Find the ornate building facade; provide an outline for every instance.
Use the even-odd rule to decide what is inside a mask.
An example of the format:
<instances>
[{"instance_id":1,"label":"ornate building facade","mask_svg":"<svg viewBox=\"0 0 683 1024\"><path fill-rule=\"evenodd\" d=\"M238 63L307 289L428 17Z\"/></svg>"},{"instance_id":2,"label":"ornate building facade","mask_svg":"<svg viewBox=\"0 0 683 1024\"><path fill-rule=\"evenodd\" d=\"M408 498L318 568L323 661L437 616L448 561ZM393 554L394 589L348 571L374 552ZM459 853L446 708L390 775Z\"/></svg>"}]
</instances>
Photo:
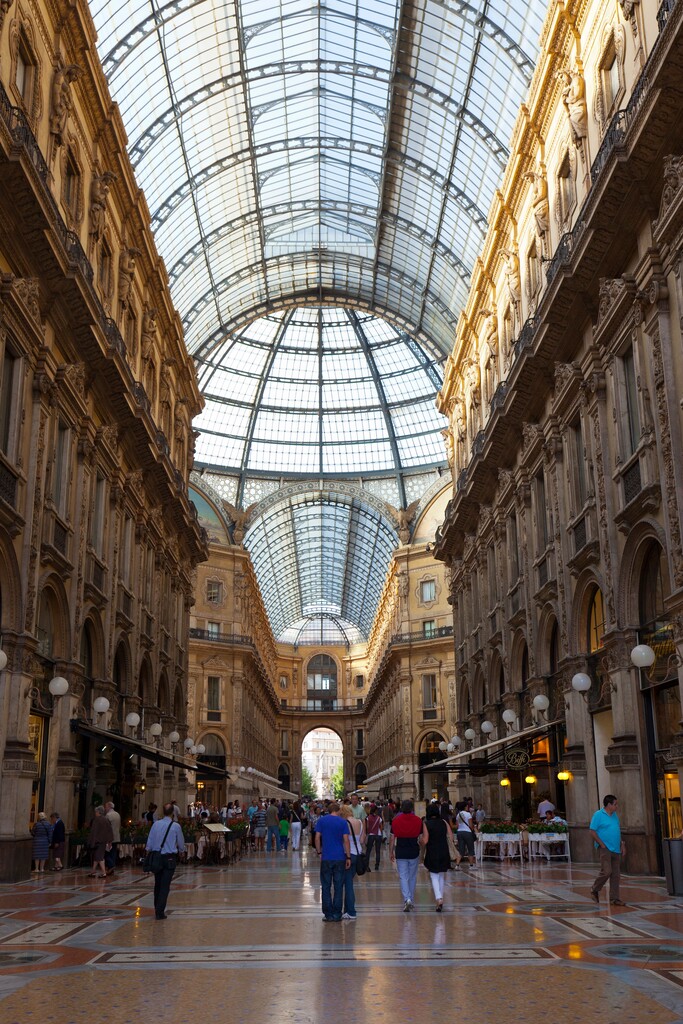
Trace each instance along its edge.
<instances>
[{"instance_id":1,"label":"ornate building facade","mask_svg":"<svg viewBox=\"0 0 683 1024\"><path fill-rule=\"evenodd\" d=\"M125 815L133 814L147 745L167 752L165 775L156 759L146 774L151 796L173 788L182 800L186 774L173 765L168 734L185 728L187 693L187 636L195 563L205 555L205 541L186 491L194 440L190 423L203 405L161 264L148 226L149 216L126 156L126 136L96 55L94 29L86 6L9 1L0 5L0 626L3 668L0 675L0 879L23 877L30 868L29 825L39 809L59 811L70 829L89 818L93 803L112 798ZM102 726L130 742L126 750L101 740Z\"/></svg>"},{"instance_id":2,"label":"ornate building facade","mask_svg":"<svg viewBox=\"0 0 683 1024\"><path fill-rule=\"evenodd\" d=\"M531 90L517 121L511 155L449 363L439 405L449 415L455 489L435 549L449 567L457 657L458 733L471 729L470 750L450 759L452 769L484 765L471 787L487 806L496 806L501 778L509 784L507 800L528 813L543 790L568 812L575 858L591 858L588 821L605 792L619 794L629 871L660 869L660 838L679 834L683 736L681 724L683 438L680 400L683 378L681 257L683 241L683 145L679 86L683 46L681 5L571 3L551 5ZM655 651L655 665L639 669L630 655L638 643ZM500 758L505 742L522 750L521 773Z\"/></svg>"}]
</instances>

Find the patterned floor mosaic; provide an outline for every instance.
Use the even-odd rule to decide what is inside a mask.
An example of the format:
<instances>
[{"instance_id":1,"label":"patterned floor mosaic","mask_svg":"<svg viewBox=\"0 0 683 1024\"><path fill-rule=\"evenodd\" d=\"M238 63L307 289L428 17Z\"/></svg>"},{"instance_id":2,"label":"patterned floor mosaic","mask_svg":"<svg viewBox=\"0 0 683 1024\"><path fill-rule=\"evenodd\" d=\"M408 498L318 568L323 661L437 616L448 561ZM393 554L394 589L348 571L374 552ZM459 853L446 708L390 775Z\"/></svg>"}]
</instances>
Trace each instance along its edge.
<instances>
[{"instance_id":1,"label":"patterned floor mosaic","mask_svg":"<svg viewBox=\"0 0 683 1024\"><path fill-rule=\"evenodd\" d=\"M358 920L331 924L321 921L317 858L307 849L285 856L253 853L225 868L185 866L176 872L165 922L153 919L152 881L126 865L106 882L87 878L87 869L69 870L0 889L0 1016L1 1024L92 1024L93 1013L106 1010L107 1024L195 1024L202 1002L209 1001L229 1024L437 1024L451 1016L473 1018L484 1024L533 1019L549 1024L683 1024L683 898L668 897L661 878L626 878L621 885L626 907L595 906L588 891L596 871L592 865L495 863L471 874L465 870L449 873L443 914L435 914L428 874L421 869L414 913L403 913L397 877L387 864L356 882Z\"/></svg>"}]
</instances>

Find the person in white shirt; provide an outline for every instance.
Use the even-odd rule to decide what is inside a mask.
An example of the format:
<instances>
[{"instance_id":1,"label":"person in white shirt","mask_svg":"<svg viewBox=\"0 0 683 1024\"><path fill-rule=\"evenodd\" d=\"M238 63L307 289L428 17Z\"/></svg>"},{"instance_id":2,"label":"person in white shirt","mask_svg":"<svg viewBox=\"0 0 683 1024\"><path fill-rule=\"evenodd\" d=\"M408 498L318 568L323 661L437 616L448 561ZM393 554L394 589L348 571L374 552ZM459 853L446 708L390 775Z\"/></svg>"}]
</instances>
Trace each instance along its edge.
<instances>
[{"instance_id":1,"label":"person in white shirt","mask_svg":"<svg viewBox=\"0 0 683 1024\"><path fill-rule=\"evenodd\" d=\"M545 818L546 811L551 810L554 814L555 810L555 806L546 796L539 804L537 810L538 817L542 820L546 819Z\"/></svg>"},{"instance_id":2,"label":"person in white shirt","mask_svg":"<svg viewBox=\"0 0 683 1024\"><path fill-rule=\"evenodd\" d=\"M470 869L476 868L475 851L475 835L472 814L467 810L464 802L459 802L456 806L456 812L455 819L457 830L457 839L458 849L462 857L468 856L469 865Z\"/></svg>"}]
</instances>

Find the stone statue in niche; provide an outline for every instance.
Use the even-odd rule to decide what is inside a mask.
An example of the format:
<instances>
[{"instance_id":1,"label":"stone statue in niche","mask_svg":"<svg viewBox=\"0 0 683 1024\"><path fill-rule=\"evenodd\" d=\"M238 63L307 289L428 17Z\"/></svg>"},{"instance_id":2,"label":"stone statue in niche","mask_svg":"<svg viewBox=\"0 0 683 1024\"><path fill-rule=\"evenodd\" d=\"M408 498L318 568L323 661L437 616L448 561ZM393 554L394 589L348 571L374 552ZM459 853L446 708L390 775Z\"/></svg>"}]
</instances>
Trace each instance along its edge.
<instances>
[{"instance_id":1,"label":"stone statue in niche","mask_svg":"<svg viewBox=\"0 0 683 1024\"><path fill-rule=\"evenodd\" d=\"M119 260L119 272L118 295L120 305L122 309L128 308L136 266L136 259L141 253L137 248L131 247L127 247L122 250Z\"/></svg>"},{"instance_id":2,"label":"stone statue in niche","mask_svg":"<svg viewBox=\"0 0 683 1024\"><path fill-rule=\"evenodd\" d=\"M55 68L52 85L51 93L50 132L58 146L63 145L67 123L72 107L72 101L70 93L71 84L81 76L82 70L77 64L60 65Z\"/></svg>"},{"instance_id":3,"label":"stone statue in niche","mask_svg":"<svg viewBox=\"0 0 683 1024\"><path fill-rule=\"evenodd\" d=\"M542 252L546 253L546 240L549 227L549 208L547 179L543 167L539 172L531 171L522 175L525 179L533 182L533 210L537 235L541 240Z\"/></svg>"},{"instance_id":4,"label":"stone statue in niche","mask_svg":"<svg viewBox=\"0 0 683 1024\"><path fill-rule=\"evenodd\" d=\"M156 308L150 308L144 312L142 321L141 342L141 352L143 361L148 361L152 354L156 338L157 329L156 316Z\"/></svg>"},{"instance_id":5,"label":"stone statue in niche","mask_svg":"<svg viewBox=\"0 0 683 1024\"><path fill-rule=\"evenodd\" d=\"M562 100L567 112L573 142L577 147L581 146L588 133L587 106L585 92L585 82L582 74L578 68L562 70L558 76L563 81Z\"/></svg>"},{"instance_id":6,"label":"stone statue in niche","mask_svg":"<svg viewBox=\"0 0 683 1024\"><path fill-rule=\"evenodd\" d=\"M460 396L455 402L453 414L454 432L455 435L461 443L466 439L466 413L464 400Z\"/></svg>"},{"instance_id":7,"label":"stone statue in niche","mask_svg":"<svg viewBox=\"0 0 683 1024\"><path fill-rule=\"evenodd\" d=\"M484 330L484 339L489 350L490 356L495 359L498 355L499 343L496 314L495 310L490 308L480 310L480 316L486 318Z\"/></svg>"},{"instance_id":8,"label":"stone statue in niche","mask_svg":"<svg viewBox=\"0 0 683 1024\"><path fill-rule=\"evenodd\" d=\"M519 258L517 252L512 249L502 248L500 254L504 257L506 265L505 269L506 283L509 299L511 311L513 312L515 335L521 327L521 280Z\"/></svg>"},{"instance_id":9,"label":"stone statue in niche","mask_svg":"<svg viewBox=\"0 0 683 1024\"><path fill-rule=\"evenodd\" d=\"M95 243L99 242L104 231L107 203L110 189L112 182L116 181L117 177L114 173L106 171L102 175L94 177L91 184L90 199L90 228L89 232L90 236Z\"/></svg>"},{"instance_id":10,"label":"stone statue in niche","mask_svg":"<svg viewBox=\"0 0 683 1024\"><path fill-rule=\"evenodd\" d=\"M452 470L454 466L455 457L454 452L454 439L452 431L449 429L443 429L441 432L445 444L447 461L450 468Z\"/></svg>"},{"instance_id":11,"label":"stone statue in niche","mask_svg":"<svg viewBox=\"0 0 683 1024\"><path fill-rule=\"evenodd\" d=\"M469 392L472 405L479 407L481 399L481 376L479 364L476 359L472 358L468 360L465 369L465 380Z\"/></svg>"}]
</instances>

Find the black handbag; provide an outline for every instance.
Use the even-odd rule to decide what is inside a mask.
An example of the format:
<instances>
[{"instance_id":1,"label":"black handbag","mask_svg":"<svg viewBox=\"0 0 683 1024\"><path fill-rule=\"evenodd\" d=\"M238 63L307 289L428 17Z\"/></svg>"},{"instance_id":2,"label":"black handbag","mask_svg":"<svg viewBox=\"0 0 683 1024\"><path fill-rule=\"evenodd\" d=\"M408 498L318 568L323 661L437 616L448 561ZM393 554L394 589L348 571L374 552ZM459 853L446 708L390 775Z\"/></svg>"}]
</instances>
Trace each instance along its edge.
<instances>
[{"instance_id":1,"label":"black handbag","mask_svg":"<svg viewBox=\"0 0 683 1024\"><path fill-rule=\"evenodd\" d=\"M166 855L162 854L160 850L151 850L146 853L142 866L145 873L151 873L156 874L163 870L167 865L167 859ZM171 821L164 836L161 845L162 848L168 837L173 820Z\"/></svg>"}]
</instances>

